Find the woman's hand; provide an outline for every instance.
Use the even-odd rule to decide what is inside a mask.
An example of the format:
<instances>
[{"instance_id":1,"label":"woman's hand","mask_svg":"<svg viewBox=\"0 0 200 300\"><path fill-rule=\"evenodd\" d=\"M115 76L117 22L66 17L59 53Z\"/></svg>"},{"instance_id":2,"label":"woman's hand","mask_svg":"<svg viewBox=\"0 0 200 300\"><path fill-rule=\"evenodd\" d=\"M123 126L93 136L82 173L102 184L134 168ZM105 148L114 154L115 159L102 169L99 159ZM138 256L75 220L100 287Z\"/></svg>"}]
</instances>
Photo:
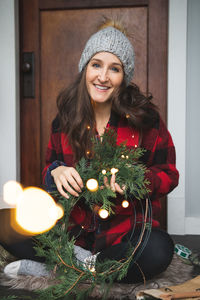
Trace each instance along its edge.
<instances>
[{"instance_id":1,"label":"woman's hand","mask_svg":"<svg viewBox=\"0 0 200 300\"><path fill-rule=\"evenodd\" d=\"M125 186L124 186L121 188L118 183L115 182L116 178L116 176L114 173L111 177L110 184L108 182L108 178L106 177L104 177L104 185L108 188L112 188L110 189L114 192L117 192L122 195L124 194Z\"/></svg>"},{"instance_id":2,"label":"woman's hand","mask_svg":"<svg viewBox=\"0 0 200 300\"><path fill-rule=\"evenodd\" d=\"M64 189L73 196L77 197L80 195L77 193L81 193L81 188L83 188L83 183L81 178L79 174L76 170L75 168L71 167L64 166L60 166L55 169L51 171L51 174L54 179L55 185L56 183L57 188L61 195L68 199L69 199L69 195L64 191Z\"/></svg>"}]
</instances>

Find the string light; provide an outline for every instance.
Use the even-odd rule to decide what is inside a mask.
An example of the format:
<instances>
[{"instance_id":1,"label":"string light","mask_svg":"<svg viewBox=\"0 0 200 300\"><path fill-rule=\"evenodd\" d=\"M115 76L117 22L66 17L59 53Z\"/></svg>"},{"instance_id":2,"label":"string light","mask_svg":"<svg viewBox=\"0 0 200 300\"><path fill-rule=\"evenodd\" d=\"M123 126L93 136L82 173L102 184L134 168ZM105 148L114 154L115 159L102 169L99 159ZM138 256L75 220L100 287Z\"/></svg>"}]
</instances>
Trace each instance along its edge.
<instances>
[{"instance_id":1,"label":"string light","mask_svg":"<svg viewBox=\"0 0 200 300\"><path fill-rule=\"evenodd\" d=\"M86 186L89 191L94 192L98 190L98 185L99 187L97 180L92 178L90 179L86 182Z\"/></svg>"},{"instance_id":2,"label":"string light","mask_svg":"<svg viewBox=\"0 0 200 300\"><path fill-rule=\"evenodd\" d=\"M14 228L17 232L22 233L26 235L30 235L39 234L44 232L52 228L56 223L58 219L62 218L64 214L64 210L60 204L56 204L53 198L45 191L39 188L33 187L28 187L23 189L20 184L14 181L10 181L5 184L3 189L4 193L4 200L9 204L13 204L15 207L15 211L11 219L11 223Z\"/></svg>"},{"instance_id":3,"label":"string light","mask_svg":"<svg viewBox=\"0 0 200 300\"><path fill-rule=\"evenodd\" d=\"M119 170L120 169L115 168L111 168L111 170L110 170L112 175L116 174Z\"/></svg>"},{"instance_id":4,"label":"string light","mask_svg":"<svg viewBox=\"0 0 200 300\"><path fill-rule=\"evenodd\" d=\"M121 158L125 158L125 157L122 153Z\"/></svg>"},{"instance_id":5,"label":"string light","mask_svg":"<svg viewBox=\"0 0 200 300\"><path fill-rule=\"evenodd\" d=\"M123 200L121 205L122 205L123 208L125 208L129 207L129 202L127 200Z\"/></svg>"},{"instance_id":6,"label":"string light","mask_svg":"<svg viewBox=\"0 0 200 300\"><path fill-rule=\"evenodd\" d=\"M102 209L99 205L95 204L93 207L93 209L94 213L99 215L100 218L105 219L109 216L109 214L107 210L106 209Z\"/></svg>"},{"instance_id":7,"label":"string light","mask_svg":"<svg viewBox=\"0 0 200 300\"><path fill-rule=\"evenodd\" d=\"M107 210L105 209L99 209L98 214L100 217L100 218L104 219L108 218L109 214Z\"/></svg>"},{"instance_id":8,"label":"string light","mask_svg":"<svg viewBox=\"0 0 200 300\"><path fill-rule=\"evenodd\" d=\"M104 168L102 171L103 176L104 175L106 174L106 170Z\"/></svg>"},{"instance_id":9,"label":"string light","mask_svg":"<svg viewBox=\"0 0 200 300\"><path fill-rule=\"evenodd\" d=\"M88 125L87 128L89 131L91 127Z\"/></svg>"},{"instance_id":10,"label":"string light","mask_svg":"<svg viewBox=\"0 0 200 300\"><path fill-rule=\"evenodd\" d=\"M126 159L130 158L128 157L130 156L126 155Z\"/></svg>"},{"instance_id":11,"label":"string light","mask_svg":"<svg viewBox=\"0 0 200 300\"><path fill-rule=\"evenodd\" d=\"M126 118L130 118L130 115L128 114L126 114Z\"/></svg>"},{"instance_id":12,"label":"string light","mask_svg":"<svg viewBox=\"0 0 200 300\"><path fill-rule=\"evenodd\" d=\"M57 220L62 218L64 214L62 206L60 204L56 204L58 205L54 207L55 206L51 206L49 209L49 214L48 212L49 217L53 220Z\"/></svg>"},{"instance_id":13,"label":"string light","mask_svg":"<svg viewBox=\"0 0 200 300\"><path fill-rule=\"evenodd\" d=\"M24 189L23 194L16 206L16 221L19 225L22 228L27 232L35 234L42 233L52 228L55 224L57 220L63 216L64 212L61 206L58 207L53 198L46 192L38 188L32 187Z\"/></svg>"},{"instance_id":14,"label":"string light","mask_svg":"<svg viewBox=\"0 0 200 300\"><path fill-rule=\"evenodd\" d=\"M23 193L23 189L21 185L18 182L14 181L9 181L5 183L3 187L3 197L5 202L10 205L16 205L17 201L20 199L20 195L24 194Z\"/></svg>"}]
</instances>

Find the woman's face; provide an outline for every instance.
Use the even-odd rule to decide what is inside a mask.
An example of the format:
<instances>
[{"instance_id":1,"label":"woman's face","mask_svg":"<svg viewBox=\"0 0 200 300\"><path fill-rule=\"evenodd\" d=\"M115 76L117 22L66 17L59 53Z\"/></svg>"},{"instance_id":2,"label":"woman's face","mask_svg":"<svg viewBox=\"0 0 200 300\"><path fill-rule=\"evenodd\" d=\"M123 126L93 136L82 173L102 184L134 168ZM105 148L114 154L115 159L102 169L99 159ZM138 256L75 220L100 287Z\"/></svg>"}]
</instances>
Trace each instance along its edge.
<instances>
[{"instance_id":1,"label":"woman's face","mask_svg":"<svg viewBox=\"0 0 200 300\"><path fill-rule=\"evenodd\" d=\"M105 103L109 98L115 89L117 89L121 84L123 80L124 76L123 67L121 62L118 57L111 53L107 52L100 52L93 56L91 60L89 61L86 72L86 84L88 92L92 100L96 103Z\"/></svg>"}]
</instances>

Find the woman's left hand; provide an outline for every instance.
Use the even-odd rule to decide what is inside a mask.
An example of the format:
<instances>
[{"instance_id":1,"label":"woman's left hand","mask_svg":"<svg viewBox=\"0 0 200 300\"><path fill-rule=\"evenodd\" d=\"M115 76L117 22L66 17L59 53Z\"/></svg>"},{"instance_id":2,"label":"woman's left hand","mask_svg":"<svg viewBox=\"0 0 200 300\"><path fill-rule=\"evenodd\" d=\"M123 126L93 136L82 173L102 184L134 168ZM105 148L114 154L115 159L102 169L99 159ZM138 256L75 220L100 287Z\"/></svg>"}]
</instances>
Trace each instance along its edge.
<instances>
[{"instance_id":1,"label":"woman's left hand","mask_svg":"<svg viewBox=\"0 0 200 300\"><path fill-rule=\"evenodd\" d=\"M112 188L110 189L114 192L117 192L122 195L124 194L125 186L124 186L121 188L118 183L115 182L116 178L116 176L114 173L111 177L110 183L109 185L108 178L106 177L104 177L104 185L108 188Z\"/></svg>"}]
</instances>

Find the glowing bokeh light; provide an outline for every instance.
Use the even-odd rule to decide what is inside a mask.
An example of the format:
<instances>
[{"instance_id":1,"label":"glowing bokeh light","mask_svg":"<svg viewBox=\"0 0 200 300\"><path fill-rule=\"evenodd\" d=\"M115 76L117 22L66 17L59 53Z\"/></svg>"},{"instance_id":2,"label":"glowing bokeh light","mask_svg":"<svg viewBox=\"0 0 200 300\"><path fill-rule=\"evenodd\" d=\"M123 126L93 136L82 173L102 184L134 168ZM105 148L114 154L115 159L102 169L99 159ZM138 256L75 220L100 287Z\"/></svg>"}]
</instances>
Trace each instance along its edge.
<instances>
[{"instance_id":1,"label":"glowing bokeh light","mask_svg":"<svg viewBox=\"0 0 200 300\"><path fill-rule=\"evenodd\" d=\"M15 181L9 181L5 183L3 187L3 198L6 203L10 205L16 205L18 200L23 193L23 190L21 185Z\"/></svg>"},{"instance_id":2,"label":"glowing bokeh light","mask_svg":"<svg viewBox=\"0 0 200 300\"><path fill-rule=\"evenodd\" d=\"M57 220L62 214L58 215L58 207L53 199L48 193L41 189L33 187L25 188L23 194L20 198L20 201L17 202L16 209L16 222L26 231L33 234L37 234L42 233L52 228L55 224ZM60 206L59 210L62 208Z\"/></svg>"},{"instance_id":3,"label":"glowing bokeh light","mask_svg":"<svg viewBox=\"0 0 200 300\"><path fill-rule=\"evenodd\" d=\"M108 218L109 214L107 210L105 209L99 209L98 213L100 217L100 218L104 219Z\"/></svg>"},{"instance_id":4,"label":"glowing bokeh light","mask_svg":"<svg viewBox=\"0 0 200 300\"><path fill-rule=\"evenodd\" d=\"M98 183L96 179L90 178L92 179L90 179L86 182L86 186L89 191L94 192L98 190Z\"/></svg>"},{"instance_id":5,"label":"glowing bokeh light","mask_svg":"<svg viewBox=\"0 0 200 300\"><path fill-rule=\"evenodd\" d=\"M49 212L49 217L53 219L51 220L57 220L62 218L64 214L64 213L63 209L61 205L57 204L58 205L52 206L50 207Z\"/></svg>"},{"instance_id":6,"label":"glowing bokeh light","mask_svg":"<svg viewBox=\"0 0 200 300\"><path fill-rule=\"evenodd\" d=\"M123 208L128 208L129 206L129 202L127 200L123 200L121 205L122 205Z\"/></svg>"},{"instance_id":7,"label":"glowing bokeh light","mask_svg":"<svg viewBox=\"0 0 200 300\"><path fill-rule=\"evenodd\" d=\"M113 174L113 175L117 173L119 170L120 169L115 168L111 168L110 172L111 170L111 174Z\"/></svg>"}]
</instances>

